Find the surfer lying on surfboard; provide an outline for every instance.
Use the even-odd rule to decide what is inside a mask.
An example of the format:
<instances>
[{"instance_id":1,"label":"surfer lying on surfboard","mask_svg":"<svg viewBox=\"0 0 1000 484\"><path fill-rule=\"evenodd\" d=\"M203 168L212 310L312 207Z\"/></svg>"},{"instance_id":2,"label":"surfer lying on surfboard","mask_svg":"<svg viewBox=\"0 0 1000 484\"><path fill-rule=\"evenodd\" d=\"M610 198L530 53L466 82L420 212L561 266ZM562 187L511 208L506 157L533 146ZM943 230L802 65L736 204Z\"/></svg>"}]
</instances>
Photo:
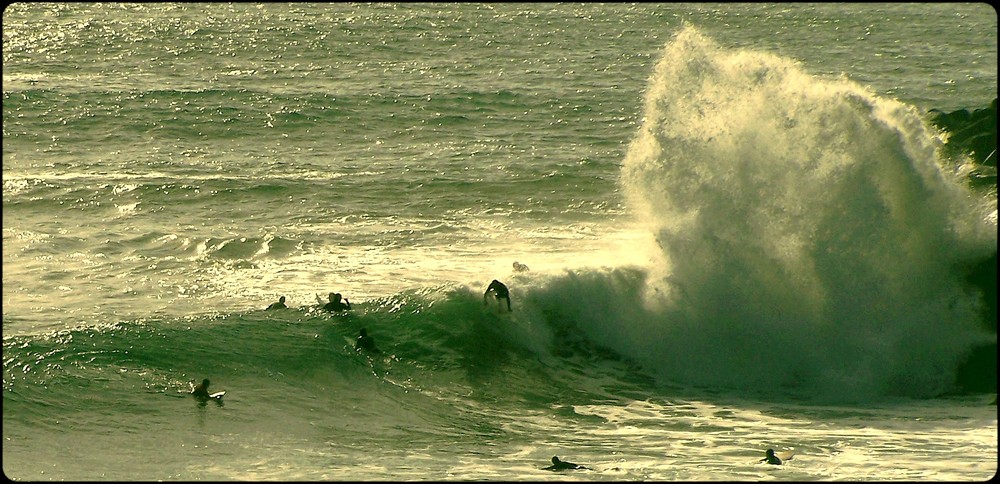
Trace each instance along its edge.
<instances>
[{"instance_id":1,"label":"surfer lying on surfboard","mask_svg":"<svg viewBox=\"0 0 1000 484\"><path fill-rule=\"evenodd\" d=\"M278 301L269 305L266 309L267 310L284 309L288 309L285 303L286 299L285 296L280 296Z\"/></svg>"},{"instance_id":2,"label":"surfer lying on surfboard","mask_svg":"<svg viewBox=\"0 0 1000 484\"><path fill-rule=\"evenodd\" d=\"M579 470L577 469L590 470L585 466L566 461L561 461L557 456L553 456L551 460L552 461L552 465L542 468L544 470L551 470L555 471L562 470Z\"/></svg>"}]
</instances>

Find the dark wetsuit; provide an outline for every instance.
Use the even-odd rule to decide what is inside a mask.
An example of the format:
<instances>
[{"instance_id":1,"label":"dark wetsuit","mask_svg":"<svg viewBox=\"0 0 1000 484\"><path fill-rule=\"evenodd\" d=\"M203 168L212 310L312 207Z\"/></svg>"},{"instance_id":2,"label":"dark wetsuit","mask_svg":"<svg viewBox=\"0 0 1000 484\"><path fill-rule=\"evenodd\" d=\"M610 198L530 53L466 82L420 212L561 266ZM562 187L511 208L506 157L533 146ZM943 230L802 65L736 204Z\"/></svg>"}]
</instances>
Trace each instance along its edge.
<instances>
[{"instance_id":1,"label":"dark wetsuit","mask_svg":"<svg viewBox=\"0 0 1000 484\"><path fill-rule=\"evenodd\" d=\"M284 309L288 307L284 304L285 298L286 297L282 296L281 296L278 302L273 303L267 307L267 310L280 309Z\"/></svg>"},{"instance_id":2,"label":"dark wetsuit","mask_svg":"<svg viewBox=\"0 0 1000 484\"><path fill-rule=\"evenodd\" d=\"M351 309L350 302L345 298L342 299L341 295L338 293L330 293L330 301L323 306L322 307L323 310L335 312L347 310Z\"/></svg>"},{"instance_id":3,"label":"dark wetsuit","mask_svg":"<svg viewBox=\"0 0 1000 484\"><path fill-rule=\"evenodd\" d=\"M760 460L761 463L766 462L773 465L782 465L781 459L776 456L773 449L767 449L765 458Z\"/></svg>"},{"instance_id":4,"label":"dark wetsuit","mask_svg":"<svg viewBox=\"0 0 1000 484\"><path fill-rule=\"evenodd\" d=\"M368 335L366 329L362 328L360 331L360 334L356 340L355 347L356 350L359 350L363 349L368 351L377 353L379 351L375 346L374 338Z\"/></svg>"},{"instance_id":5,"label":"dark wetsuit","mask_svg":"<svg viewBox=\"0 0 1000 484\"><path fill-rule=\"evenodd\" d=\"M511 302L508 288L502 283L497 280L493 280L488 287L484 295L484 304L486 303L486 299L489 293L492 291L496 299L506 299L508 311L511 311Z\"/></svg>"},{"instance_id":6,"label":"dark wetsuit","mask_svg":"<svg viewBox=\"0 0 1000 484\"><path fill-rule=\"evenodd\" d=\"M323 306L323 309L329 311L342 311L351 309L350 303L345 298L344 302L335 301L329 302Z\"/></svg>"},{"instance_id":7,"label":"dark wetsuit","mask_svg":"<svg viewBox=\"0 0 1000 484\"><path fill-rule=\"evenodd\" d=\"M205 378L202 383L195 387L191 392L194 397L201 399L208 399L210 396L208 392L209 380Z\"/></svg>"},{"instance_id":8,"label":"dark wetsuit","mask_svg":"<svg viewBox=\"0 0 1000 484\"><path fill-rule=\"evenodd\" d=\"M557 456L552 456L552 465L551 465L542 469L544 470L569 470L588 469L587 467L573 463L565 461L561 461Z\"/></svg>"}]
</instances>

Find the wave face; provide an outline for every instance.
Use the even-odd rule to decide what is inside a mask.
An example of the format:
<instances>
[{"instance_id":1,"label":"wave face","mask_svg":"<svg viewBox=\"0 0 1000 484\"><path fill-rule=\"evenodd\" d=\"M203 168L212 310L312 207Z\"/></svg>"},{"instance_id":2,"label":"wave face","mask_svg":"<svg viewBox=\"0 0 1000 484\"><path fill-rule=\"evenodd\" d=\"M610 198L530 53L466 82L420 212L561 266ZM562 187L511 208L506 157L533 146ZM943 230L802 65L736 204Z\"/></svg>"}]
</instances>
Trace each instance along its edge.
<instances>
[{"instance_id":1,"label":"wave face","mask_svg":"<svg viewBox=\"0 0 1000 484\"><path fill-rule=\"evenodd\" d=\"M359 303L348 313L330 314L309 306L279 310L126 321L98 326L84 326L43 334L4 337L4 409L21 425L48 427L58 415L91 415L75 419L79 430L103 425L106 418L117 418L121 426L141 425L146 418L164 411L163 396L185 397L191 383L210 376L212 390L227 390L226 403L255 410L260 416L244 423L249 431L274 425L266 416L274 414L291 427L311 425L306 407L325 415L343 415L346 408L362 422L359 429L346 421L344 432L368 433L371 426L404 426L414 434L448 431L499 432L502 422L558 405L572 393L574 399L589 404L650 388L651 379L625 361L585 340L531 318L537 312L524 305L524 313L498 313L494 306L484 306L479 291L452 284L404 292ZM374 337L380 354L357 353L352 345L362 327ZM371 408L357 409L359 397Z\"/></svg>"},{"instance_id":2,"label":"wave face","mask_svg":"<svg viewBox=\"0 0 1000 484\"><path fill-rule=\"evenodd\" d=\"M996 339L979 329L979 295L963 283L965 264L988 256L996 248L996 228L973 208L980 205L937 160L938 139L913 108L878 96L847 80L825 81L810 76L794 62L770 54L724 50L688 26L667 45L652 75L645 101L645 120L624 161L622 183L632 205L655 239L651 253L657 262L642 285L643 298L626 298L625 317L618 319L619 346L672 379L749 388L801 387L815 393L858 399L887 394L934 395L950 387L957 364L973 344Z\"/></svg>"}]
</instances>

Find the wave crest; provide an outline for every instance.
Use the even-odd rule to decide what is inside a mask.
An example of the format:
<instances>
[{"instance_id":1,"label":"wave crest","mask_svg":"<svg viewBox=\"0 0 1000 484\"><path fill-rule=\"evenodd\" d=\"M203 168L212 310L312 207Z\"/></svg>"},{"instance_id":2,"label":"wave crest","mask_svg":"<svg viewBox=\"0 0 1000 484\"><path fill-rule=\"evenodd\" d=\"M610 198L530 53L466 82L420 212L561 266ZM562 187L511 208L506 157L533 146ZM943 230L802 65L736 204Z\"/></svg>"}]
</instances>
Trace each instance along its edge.
<instances>
[{"instance_id":1,"label":"wave crest","mask_svg":"<svg viewBox=\"0 0 1000 484\"><path fill-rule=\"evenodd\" d=\"M965 284L961 267L996 250L996 231L976 211L972 195L938 163L939 139L912 107L880 97L848 80L823 80L809 75L794 62L770 54L724 50L689 26L668 43L650 81L643 124L625 159L621 180L631 204L656 240L650 249L657 261L644 288L645 323L622 323L621 331L645 335L646 360L662 373L681 380L752 388L798 386L820 393L861 398L872 395L899 394L923 396L942 393L953 383L955 366L972 345L991 339L979 326L979 296Z\"/></svg>"}]
</instances>

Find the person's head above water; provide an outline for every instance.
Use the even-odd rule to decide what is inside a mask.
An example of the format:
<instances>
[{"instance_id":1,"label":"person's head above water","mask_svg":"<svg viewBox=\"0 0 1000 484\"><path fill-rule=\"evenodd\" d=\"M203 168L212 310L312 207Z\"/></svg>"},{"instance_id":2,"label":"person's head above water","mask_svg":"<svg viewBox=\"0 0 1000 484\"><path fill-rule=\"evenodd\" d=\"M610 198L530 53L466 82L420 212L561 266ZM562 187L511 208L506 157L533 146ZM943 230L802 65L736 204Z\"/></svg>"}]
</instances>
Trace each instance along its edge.
<instances>
[{"instance_id":1,"label":"person's head above water","mask_svg":"<svg viewBox=\"0 0 1000 484\"><path fill-rule=\"evenodd\" d=\"M759 462L766 462L773 465L781 465L782 461L779 457L775 455L775 451L770 448L766 450L766 457Z\"/></svg>"},{"instance_id":2,"label":"person's head above water","mask_svg":"<svg viewBox=\"0 0 1000 484\"><path fill-rule=\"evenodd\" d=\"M208 396L209 380L206 378L198 385L193 388L191 393L197 397L203 398Z\"/></svg>"},{"instance_id":3,"label":"person's head above water","mask_svg":"<svg viewBox=\"0 0 1000 484\"><path fill-rule=\"evenodd\" d=\"M285 296L281 296L279 299L280 304L281 303L284 303L286 299Z\"/></svg>"}]
</instances>

